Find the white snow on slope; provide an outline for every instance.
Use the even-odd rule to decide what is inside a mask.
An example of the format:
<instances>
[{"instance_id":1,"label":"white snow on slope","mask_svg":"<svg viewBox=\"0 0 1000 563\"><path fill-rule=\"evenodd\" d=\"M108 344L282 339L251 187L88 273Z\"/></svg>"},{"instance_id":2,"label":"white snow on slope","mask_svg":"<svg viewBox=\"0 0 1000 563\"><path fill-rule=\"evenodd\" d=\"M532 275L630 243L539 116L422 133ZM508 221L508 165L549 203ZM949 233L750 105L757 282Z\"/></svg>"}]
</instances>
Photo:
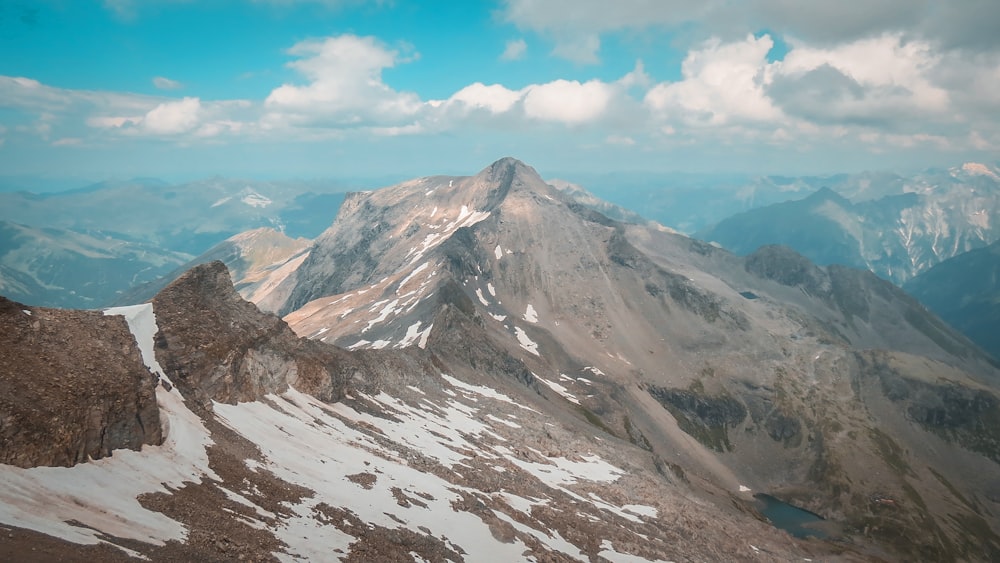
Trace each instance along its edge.
<instances>
[{"instance_id":1,"label":"white snow on slope","mask_svg":"<svg viewBox=\"0 0 1000 563\"><path fill-rule=\"evenodd\" d=\"M273 203L270 199L256 192L249 192L240 200L245 204L255 208L264 208Z\"/></svg>"},{"instance_id":2,"label":"white snow on slope","mask_svg":"<svg viewBox=\"0 0 1000 563\"><path fill-rule=\"evenodd\" d=\"M416 341L418 346L422 349L426 347L427 340L431 331L433 324L427 327L424 331L420 331L421 321L418 321L408 327L407 331L404 337L395 347L398 348L403 348L412 345Z\"/></svg>"},{"instance_id":3,"label":"white snow on slope","mask_svg":"<svg viewBox=\"0 0 1000 563\"><path fill-rule=\"evenodd\" d=\"M396 291L397 295L398 295L404 286L415 276L421 272L425 269L430 265L428 262L425 262L416 268L408 275L404 279L400 281Z\"/></svg>"},{"instance_id":4,"label":"white snow on slope","mask_svg":"<svg viewBox=\"0 0 1000 563\"><path fill-rule=\"evenodd\" d=\"M321 503L346 509L363 520L391 529L404 528L416 531L421 525L434 535L462 548L470 561L518 561L527 547L519 541L508 544L498 542L482 520L470 513L455 511L450 503L461 499L457 492L460 488L437 476L412 468L403 459L386 459L368 454L362 446L378 447L371 438L352 429L331 413L331 408L312 397L291 390L280 397L270 397L281 404L281 412L259 402L236 405L215 404L217 416L229 427L257 444L268 461L267 468L282 479L314 490L317 494L295 508L300 516L289 521L290 525L273 530L289 547L288 551L297 555L277 554L283 561L321 561L330 559L335 548L347 551L354 538L345 533L329 530L323 536L314 532L334 526L320 524L313 517L312 508ZM334 405L337 413L367 419L384 431L389 427L386 420L361 414L343 405ZM372 473L378 478L370 490L347 481L346 475ZM415 505L401 507L392 493L393 486L412 498L419 498L426 508ZM379 400L401 407L393 398L379 396ZM420 419L406 416L410 424Z\"/></svg>"},{"instance_id":5,"label":"white snow on slope","mask_svg":"<svg viewBox=\"0 0 1000 563\"><path fill-rule=\"evenodd\" d=\"M345 554L355 538L333 529L331 522L317 523L315 509L321 504L345 510L366 522L390 529L418 530L446 541L453 549L461 549L468 561L524 561L528 549L519 537L507 543L498 541L481 518L453 507L462 494L482 494L444 479L440 471L431 472L413 454L426 456L457 473L465 473L472 458L494 461L497 471L520 470L582 502L621 514L623 510L598 499L584 497L565 487L582 482L614 482L625 473L592 453L570 459L556 456L548 457L529 447L538 461L528 461L497 441L504 442L484 421L497 423L499 429L512 423L482 411L490 407L480 401L516 402L492 388L469 384L445 375L444 380L462 392L437 403L424 394L416 407L382 393L372 397L359 394L360 400L376 403L391 419L362 412L342 403L328 405L292 389L280 396L272 395L264 402L213 406L222 423L260 446L268 470L287 481L312 489L317 493L291 508L298 515L284 521L273 532L288 545L287 552L275 554L282 561L329 560L338 548ZM581 557L581 548L534 521L523 525L522 518L495 508L490 512L550 548L573 557ZM530 507L549 503L549 499L529 499L507 492L497 492L511 509L530 515ZM347 476L363 473L375 478L369 489L348 480ZM404 507L397 502L399 493L421 502ZM633 521L637 511L652 512L652 507L629 506ZM378 429L379 440L356 428Z\"/></svg>"},{"instance_id":6,"label":"white snow on slope","mask_svg":"<svg viewBox=\"0 0 1000 563\"><path fill-rule=\"evenodd\" d=\"M536 376L536 378L551 389L571 402L579 405L580 403L578 399L565 387L558 383Z\"/></svg>"},{"instance_id":7,"label":"white snow on slope","mask_svg":"<svg viewBox=\"0 0 1000 563\"><path fill-rule=\"evenodd\" d=\"M538 349L538 344L531 340L524 331L519 327L515 326L514 329L516 337L521 347L527 351L537 356L540 356Z\"/></svg>"},{"instance_id":8,"label":"white snow on slope","mask_svg":"<svg viewBox=\"0 0 1000 563\"><path fill-rule=\"evenodd\" d=\"M481 288L477 288L475 292L476 295L479 300L483 305L488 307L490 304L485 298Z\"/></svg>"},{"instance_id":9,"label":"white snow on slope","mask_svg":"<svg viewBox=\"0 0 1000 563\"><path fill-rule=\"evenodd\" d=\"M162 368L156 360L154 350L154 338L159 329L156 323L153 307L150 303L136 305L111 308L104 310L104 315L111 316L119 315L124 317L135 339L146 367L163 379L172 384L166 376Z\"/></svg>"},{"instance_id":10,"label":"white snow on slope","mask_svg":"<svg viewBox=\"0 0 1000 563\"><path fill-rule=\"evenodd\" d=\"M499 244L495 247L494 251L495 257L498 261L499 260L501 259L503 255L503 251L500 245Z\"/></svg>"},{"instance_id":11,"label":"white snow on slope","mask_svg":"<svg viewBox=\"0 0 1000 563\"><path fill-rule=\"evenodd\" d=\"M525 321L532 323L537 323L538 321L537 313L531 303L529 303L526 308L526 311L523 317Z\"/></svg>"}]
</instances>

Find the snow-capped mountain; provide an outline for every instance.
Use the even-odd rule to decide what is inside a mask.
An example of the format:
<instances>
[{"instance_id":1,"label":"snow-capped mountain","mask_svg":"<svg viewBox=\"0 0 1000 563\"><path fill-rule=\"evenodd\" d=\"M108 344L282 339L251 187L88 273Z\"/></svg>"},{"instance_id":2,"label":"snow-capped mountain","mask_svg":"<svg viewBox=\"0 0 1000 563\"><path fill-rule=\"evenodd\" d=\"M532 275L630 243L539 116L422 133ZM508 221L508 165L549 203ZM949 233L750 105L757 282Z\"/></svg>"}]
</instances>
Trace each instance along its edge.
<instances>
[{"instance_id":1,"label":"snow-capped mountain","mask_svg":"<svg viewBox=\"0 0 1000 563\"><path fill-rule=\"evenodd\" d=\"M107 312L119 334L128 324L137 342L122 353L149 368L130 368L135 387L100 389L114 405L133 405L154 386L163 435L123 442L113 455L63 468L36 467L44 460L0 467L0 524L16 528L7 541L19 554L34 544L59 554L93 544L87 555L140 554L155 559L270 557L286 560L421 560L514 561L989 559L999 557L1000 431L988 422L1000 418L999 373L988 357L898 289L868 272L833 266L822 269L786 247L765 247L744 258L654 225L620 223L581 205L517 160L503 158L472 177L428 177L347 197L334 223L297 259L263 271L252 298L284 314L284 322L241 300L221 262L198 266L158 293L151 303ZM39 358L59 353L70 358L30 376L55 400L38 404L19 399L29 390L15 355L0 366L6 432L14 432L74 398L74 380L91 372L46 332L70 313L7 304L0 308L4 350ZM822 515L826 540L797 540L765 523L753 494L771 494ZM76 337L81 346L111 338L96 330ZM85 427L103 436L101 417Z\"/></svg>"}]
</instances>

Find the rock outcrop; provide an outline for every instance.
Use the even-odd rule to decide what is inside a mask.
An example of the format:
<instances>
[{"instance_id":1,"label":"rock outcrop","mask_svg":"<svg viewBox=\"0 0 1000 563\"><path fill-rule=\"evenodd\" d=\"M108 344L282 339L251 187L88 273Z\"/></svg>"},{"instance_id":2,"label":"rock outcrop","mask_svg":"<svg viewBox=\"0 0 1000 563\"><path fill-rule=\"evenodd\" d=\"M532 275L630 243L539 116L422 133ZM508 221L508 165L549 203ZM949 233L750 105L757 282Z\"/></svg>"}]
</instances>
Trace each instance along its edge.
<instances>
[{"instance_id":1,"label":"rock outcrop","mask_svg":"<svg viewBox=\"0 0 1000 563\"><path fill-rule=\"evenodd\" d=\"M166 374L185 396L208 408L212 401L231 403L256 400L267 394L285 391L289 385L329 402L341 399L348 372L344 368L351 363L346 353L321 343L298 338L281 318L260 311L256 306L242 299L233 287L228 270L222 262L216 261L191 269L159 293L152 301L160 330L156 337L156 355Z\"/></svg>"},{"instance_id":2,"label":"rock outcrop","mask_svg":"<svg viewBox=\"0 0 1000 563\"><path fill-rule=\"evenodd\" d=\"M67 466L107 456L119 448L138 450L145 444L159 444L163 438L155 393L156 378L144 364L134 338L122 317L104 315L100 312L33 308L0 297L0 463L23 467L46 466Z\"/></svg>"}]
</instances>

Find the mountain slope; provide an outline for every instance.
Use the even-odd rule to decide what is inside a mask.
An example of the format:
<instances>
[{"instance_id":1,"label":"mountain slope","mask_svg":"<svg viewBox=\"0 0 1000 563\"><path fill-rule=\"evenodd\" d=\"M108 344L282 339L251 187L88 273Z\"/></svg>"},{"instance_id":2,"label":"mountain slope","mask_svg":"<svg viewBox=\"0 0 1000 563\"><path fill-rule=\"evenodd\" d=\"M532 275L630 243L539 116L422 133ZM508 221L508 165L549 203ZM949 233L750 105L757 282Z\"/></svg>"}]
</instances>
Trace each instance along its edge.
<instances>
[{"instance_id":1,"label":"mountain slope","mask_svg":"<svg viewBox=\"0 0 1000 563\"><path fill-rule=\"evenodd\" d=\"M998 456L992 429L982 437L974 421L960 417L964 402L980 396L986 413L995 413L998 373L979 349L893 286L866 272L839 267L820 268L788 249L769 248L745 259L654 227L620 224L564 198L522 163L505 158L472 177L431 177L348 198L333 226L318 239L309 259L284 282L290 286L286 320L298 334L355 349L423 347L446 365L479 364L465 349L470 341L486 342L523 362L529 373L488 366L536 389L569 416L644 447L663 464L703 476L713 486L737 492L742 484L795 500L858 531L871 522L881 535L847 534L860 545L877 544L921 557L970 556L980 547L997 550L996 521L982 521L983 535L972 538L950 518L982 518L965 503L955 509L955 492L968 485L965 495L978 496L1000 484L981 476L994 474ZM889 494L904 511L887 515L870 498ZM931 396L965 397L937 406ZM922 542L896 542L896 537L924 537Z\"/></svg>"},{"instance_id":2,"label":"mountain slope","mask_svg":"<svg viewBox=\"0 0 1000 563\"><path fill-rule=\"evenodd\" d=\"M153 298L158 292L192 268L218 260L225 264L239 293L246 298L256 303L261 309L270 312L274 310L266 305L266 298L287 273L299 265L307 256L312 242L303 238L294 239L274 229L263 227L235 235L216 245L197 257L159 279L133 287L119 296L115 305L126 305L144 302Z\"/></svg>"},{"instance_id":3,"label":"mountain slope","mask_svg":"<svg viewBox=\"0 0 1000 563\"><path fill-rule=\"evenodd\" d=\"M943 173L927 173L904 182L896 193L889 192L876 199L868 199L864 191L849 192L856 204L826 187L803 199L776 204L732 216L697 234L699 238L716 242L738 254L748 254L762 245L785 243L819 264L842 264L871 270L882 277L901 284L940 262L969 250L987 245L1000 239L1000 177L988 166L970 163Z\"/></svg>"},{"instance_id":4,"label":"mountain slope","mask_svg":"<svg viewBox=\"0 0 1000 563\"><path fill-rule=\"evenodd\" d=\"M973 250L944 261L906 283L904 288L947 322L968 336L996 358L1000 358L1000 342L997 337L1000 332L1000 241L983 248Z\"/></svg>"}]
</instances>

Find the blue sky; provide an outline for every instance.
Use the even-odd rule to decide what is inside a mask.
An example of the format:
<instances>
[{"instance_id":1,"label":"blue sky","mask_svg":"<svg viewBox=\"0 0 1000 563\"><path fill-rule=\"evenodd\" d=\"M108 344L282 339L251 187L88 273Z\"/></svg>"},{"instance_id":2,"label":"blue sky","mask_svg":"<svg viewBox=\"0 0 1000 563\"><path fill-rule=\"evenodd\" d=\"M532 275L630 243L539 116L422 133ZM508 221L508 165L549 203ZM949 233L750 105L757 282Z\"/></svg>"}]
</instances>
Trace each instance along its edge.
<instances>
[{"instance_id":1,"label":"blue sky","mask_svg":"<svg viewBox=\"0 0 1000 563\"><path fill-rule=\"evenodd\" d=\"M474 172L502 155L518 156L544 173L637 171L724 172L804 174L870 169L905 170L1000 158L1000 3L990 0L872 0L838 3L780 0L619 0L505 0L494 2L420 2L408 0L5 0L0 3L0 166L3 175L68 176L95 179L132 176L193 177L212 174L272 177L373 176Z\"/></svg>"}]
</instances>

